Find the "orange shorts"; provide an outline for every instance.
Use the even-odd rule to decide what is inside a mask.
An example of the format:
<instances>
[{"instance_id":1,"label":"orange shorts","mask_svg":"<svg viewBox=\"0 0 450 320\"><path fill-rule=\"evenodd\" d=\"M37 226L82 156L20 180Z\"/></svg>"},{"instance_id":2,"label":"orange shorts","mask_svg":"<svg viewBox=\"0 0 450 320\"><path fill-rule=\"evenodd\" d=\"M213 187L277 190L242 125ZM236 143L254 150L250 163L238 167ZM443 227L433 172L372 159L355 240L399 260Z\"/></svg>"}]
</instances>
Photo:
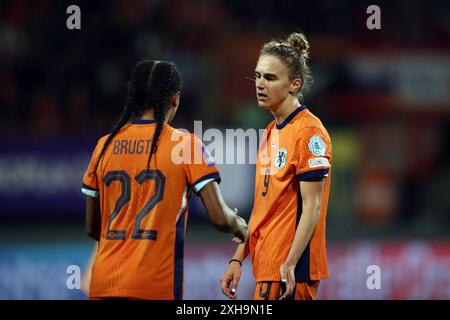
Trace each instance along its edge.
<instances>
[{"instance_id":1,"label":"orange shorts","mask_svg":"<svg viewBox=\"0 0 450 320\"><path fill-rule=\"evenodd\" d=\"M285 284L281 282L269 282L263 281L261 282L257 282L255 290L254 299L257 300L278 300L281 295L285 290ZM319 287L320 280L314 280L316 281L301 282L297 282L291 296L286 299L290 300L315 300L317 295L318 285Z\"/></svg>"}]
</instances>

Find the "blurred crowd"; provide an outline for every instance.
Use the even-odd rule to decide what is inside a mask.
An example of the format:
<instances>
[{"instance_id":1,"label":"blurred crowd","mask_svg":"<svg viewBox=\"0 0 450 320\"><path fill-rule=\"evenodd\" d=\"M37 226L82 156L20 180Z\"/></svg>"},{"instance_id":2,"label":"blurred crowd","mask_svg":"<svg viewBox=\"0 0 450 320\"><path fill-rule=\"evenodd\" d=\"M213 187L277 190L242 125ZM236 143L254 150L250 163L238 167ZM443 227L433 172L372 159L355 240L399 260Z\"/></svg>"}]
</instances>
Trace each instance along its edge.
<instances>
[{"instance_id":1,"label":"blurred crowd","mask_svg":"<svg viewBox=\"0 0 450 320\"><path fill-rule=\"evenodd\" d=\"M361 225L377 230L386 225L396 232L402 228L419 235L445 234L450 228L450 202L446 194L450 187L449 144L450 92L450 4L447 0L429 1L378 1L381 11L381 30L369 30L366 25L368 1L300 1L232 0L226 1L186 0L80 1L73 2L42 0L36 1L17 0L0 2L0 133L5 141L44 143L55 140L95 138L106 133L120 114L125 101L127 81L134 63L143 58L175 61L183 75L183 89L180 106L174 125L192 130L194 120L204 120L203 127L263 129L272 117L257 108L252 77L259 51L264 42L287 35L293 31L303 31L311 43L311 62L314 84L306 96L306 103L322 120L332 136L335 161L329 220L342 226L341 233ZM75 3L81 8L81 30L68 30L66 7Z\"/></svg>"}]
</instances>

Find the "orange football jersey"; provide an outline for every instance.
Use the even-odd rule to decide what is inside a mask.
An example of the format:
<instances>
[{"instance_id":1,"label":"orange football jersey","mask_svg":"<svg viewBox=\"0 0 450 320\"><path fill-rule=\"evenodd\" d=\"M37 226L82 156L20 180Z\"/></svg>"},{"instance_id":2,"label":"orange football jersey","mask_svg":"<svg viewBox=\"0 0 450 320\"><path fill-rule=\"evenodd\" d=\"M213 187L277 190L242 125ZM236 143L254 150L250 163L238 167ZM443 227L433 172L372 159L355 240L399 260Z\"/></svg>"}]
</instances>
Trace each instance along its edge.
<instances>
[{"instance_id":1,"label":"orange football jersey","mask_svg":"<svg viewBox=\"0 0 450 320\"><path fill-rule=\"evenodd\" d=\"M97 255L94 260L89 294L91 298L112 297L125 297L143 299L181 299L183 292L183 244L188 212L188 198L192 191L197 192L206 184L214 180L221 182L217 168L201 142L195 135L181 132L165 124L159 138L157 150L153 155L148 170L147 162L156 125L155 121L138 119L122 128L110 143L101 159L95 172L95 166L107 136L102 137L95 148L92 158L83 180L82 192L89 196L100 196L101 218L101 233Z\"/></svg>"},{"instance_id":2,"label":"orange football jersey","mask_svg":"<svg viewBox=\"0 0 450 320\"><path fill-rule=\"evenodd\" d=\"M325 240L325 224L331 176L331 140L326 130L319 119L303 106L299 106L284 122L278 125L273 120L267 127L267 138L262 140L259 148L255 179L255 186L254 205L249 225L250 235L249 243L254 275L257 281L281 281L279 269L284 262L288 255L302 211L302 201L299 182L321 177L326 177L321 207L321 215L309 243L305 249L296 266L295 273L297 282L322 279L328 277Z\"/></svg>"}]
</instances>

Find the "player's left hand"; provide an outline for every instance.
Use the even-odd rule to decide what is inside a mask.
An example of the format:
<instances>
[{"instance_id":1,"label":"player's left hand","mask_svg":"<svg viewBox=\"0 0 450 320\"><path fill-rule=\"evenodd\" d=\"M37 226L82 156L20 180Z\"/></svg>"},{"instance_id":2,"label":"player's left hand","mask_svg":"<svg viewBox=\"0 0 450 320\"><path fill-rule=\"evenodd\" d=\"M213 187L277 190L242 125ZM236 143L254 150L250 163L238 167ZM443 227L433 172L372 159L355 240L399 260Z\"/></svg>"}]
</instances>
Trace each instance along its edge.
<instances>
[{"instance_id":1,"label":"player's left hand","mask_svg":"<svg viewBox=\"0 0 450 320\"><path fill-rule=\"evenodd\" d=\"M280 296L279 300L285 299L291 295L295 287L295 275L294 273L295 265L292 265L285 262L280 268L280 273L282 281L285 285L286 287L286 291Z\"/></svg>"}]
</instances>

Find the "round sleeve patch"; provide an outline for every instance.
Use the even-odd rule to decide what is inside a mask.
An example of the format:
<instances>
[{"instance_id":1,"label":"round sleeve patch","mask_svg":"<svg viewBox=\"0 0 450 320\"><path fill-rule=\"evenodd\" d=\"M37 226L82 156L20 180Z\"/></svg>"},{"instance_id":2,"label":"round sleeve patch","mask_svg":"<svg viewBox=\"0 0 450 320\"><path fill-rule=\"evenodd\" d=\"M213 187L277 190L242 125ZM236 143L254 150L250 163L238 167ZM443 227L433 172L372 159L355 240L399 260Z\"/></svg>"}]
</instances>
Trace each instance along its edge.
<instances>
[{"instance_id":1,"label":"round sleeve patch","mask_svg":"<svg viewBox=\"0 0 450 320\"><path fill-rule=\"evenodd\" d=\"M310 140L308 146L313 155L318 156L324 156L326 151L326 146L323 140L318 135L314 135Z\"/></svg>"},{"instance_id":2,"label":"round sleeve patch","mask_svg":"<svg viewBox=\"0 0 450 320\"><path fill-rule=\"evenodd\" d=\"M202 150L203 156L205 161L208 166L209 167L214 166L216 164L214 159L211 155L208 150L205 146L202 146Z\"/></svg>"}]
</instances>

